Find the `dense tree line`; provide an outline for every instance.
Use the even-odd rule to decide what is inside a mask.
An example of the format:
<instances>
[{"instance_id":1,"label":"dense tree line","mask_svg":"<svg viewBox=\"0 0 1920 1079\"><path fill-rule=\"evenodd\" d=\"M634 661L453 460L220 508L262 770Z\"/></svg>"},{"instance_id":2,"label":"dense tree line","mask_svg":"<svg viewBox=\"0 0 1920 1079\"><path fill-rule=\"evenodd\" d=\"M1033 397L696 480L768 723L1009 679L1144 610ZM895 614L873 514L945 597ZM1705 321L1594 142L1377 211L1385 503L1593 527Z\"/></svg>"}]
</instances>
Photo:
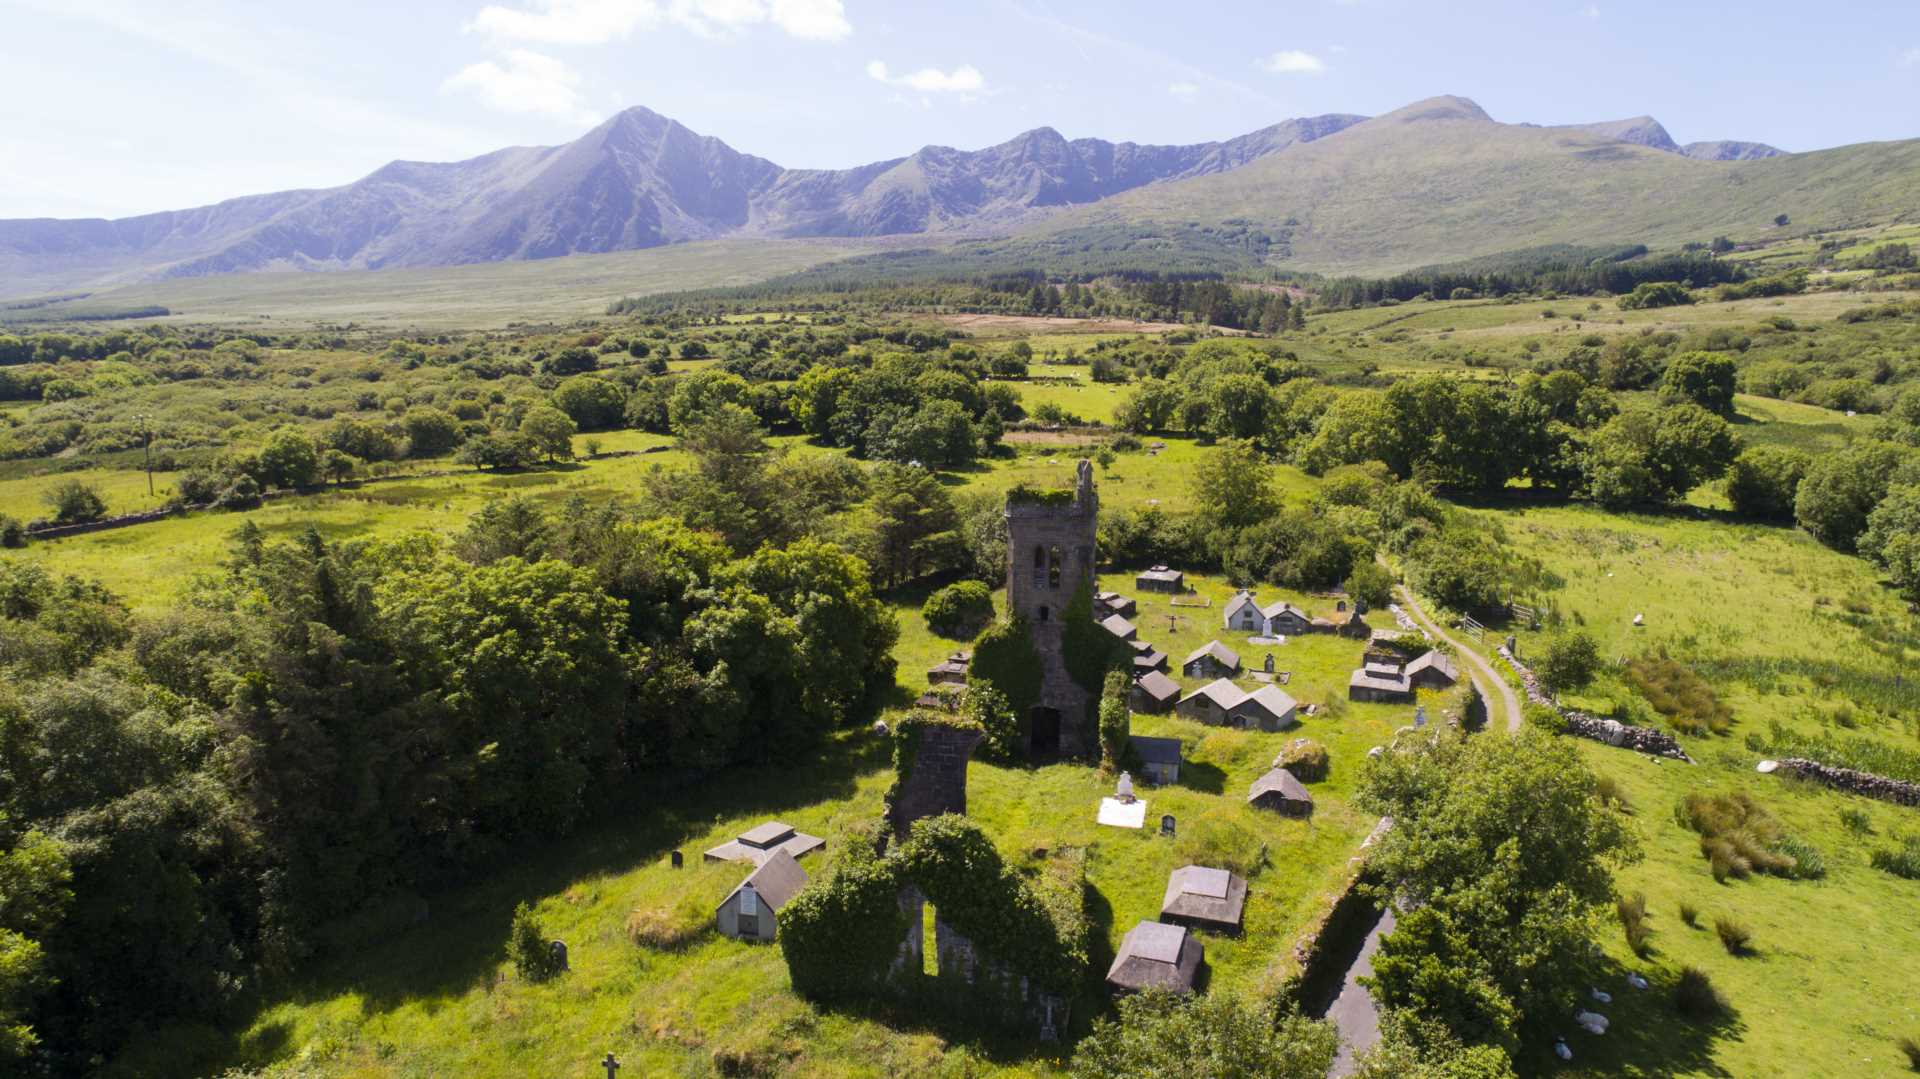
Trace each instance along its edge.
<instances>
[{"instance_id":1,"label":"dense tree line","mask_svg":"<svg viewBox=\"0 0 1920 1079\"><path fill-rule=\"evenodd\" d=\"M1747 274L1742 265L1699 253L1648 257L1644 245L1618 249L1593 248L1553 249L1534 254L1520 254L1450 267L1432 267L1386 278L1339 277L1314 284L1313 289L1321 306L1332 308L1369 306L1388 301L1403 302L1420 298L1439 299L1493 298L1523 294L1565 294L1628 293L1647 282L1683 282L1694 288L1744 280Z\"/></svg>"},{"instance_id":2,"label":"dense tree line","mask_svg":"<svg viewBox=\"0 0 1920 1079\"><path fill-rule=\"evenodd\" d=\"M105 591L22 562L0 562L0 874L0 1056L8 1073L75 1073L137 1031L170 1020L212 1020L262 981L313 952L316 926L375 901L455 881L512 843L567 833L643 776L691 777L738 762L791 754L866 712L893 680L894 620L871 593L867 565L838 546L803 536L736 555L721 541L678 522L574 502L553 513L517 501L492 506L450 544L421 537L335 545L313 533L276 543L243 526L223 573L203 580L180 608L139 619Z\"/></svg>"}]
</instances>

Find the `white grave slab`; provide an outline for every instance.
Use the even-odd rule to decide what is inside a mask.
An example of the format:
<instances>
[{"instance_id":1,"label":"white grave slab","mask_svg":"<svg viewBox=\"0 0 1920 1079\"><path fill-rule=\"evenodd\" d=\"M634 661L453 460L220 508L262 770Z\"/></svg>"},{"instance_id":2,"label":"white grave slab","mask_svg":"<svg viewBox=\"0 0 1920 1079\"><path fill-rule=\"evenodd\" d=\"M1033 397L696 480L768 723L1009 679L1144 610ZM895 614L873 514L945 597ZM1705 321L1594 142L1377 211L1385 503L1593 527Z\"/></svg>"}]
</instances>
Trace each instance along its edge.
<instances>
[{"instance_id":1,"label":"white grave slab","mask_svg":"<svg viewBox=\"0 0 1920 1079\"><path fill-rule=\"evenodd\" d=\"M1136 800L1131 803L1122 803L1119 799L1112 797L1102 798L1098 813L1097 824L1124 828L1139 829L1144 825L1148 803L1144 800Z\"/></svg>"}]
</instances>

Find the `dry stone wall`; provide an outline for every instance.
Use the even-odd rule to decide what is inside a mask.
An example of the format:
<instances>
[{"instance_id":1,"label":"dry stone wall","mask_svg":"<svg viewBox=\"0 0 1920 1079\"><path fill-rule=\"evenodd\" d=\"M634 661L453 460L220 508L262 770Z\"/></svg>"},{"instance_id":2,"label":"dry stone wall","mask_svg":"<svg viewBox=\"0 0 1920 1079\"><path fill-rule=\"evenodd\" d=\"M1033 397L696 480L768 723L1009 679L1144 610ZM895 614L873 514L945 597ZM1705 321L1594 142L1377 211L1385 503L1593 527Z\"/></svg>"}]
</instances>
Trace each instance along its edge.
<instances>
[{"instance_id":1,"label":"dry stone wall","mask_svg":"<svg viewBox=\"0 0 1920 1079\"><path fill-rule=\"evenodd\" d=\"M1690 758L1671 735L1659 730L1623 724L1616 721L1561 707L1546 693L1531 670L1521 663L1504 644L1495 650L1521 680L1526 695L1532 703L1553 709L1566 720L1568 734L1661 757L1691 762Z\"/></svg>"},{"instance_id":2,"label":"dry stone wall","mask_svg":"<svg viewBox=\"0 0 1920 1079\"><path fill-rule=\"evenodd\" d=\"M1897 780L1852 769L1827 765L1804 758L1789 758L1780 761L1778 770L1834 788L1906 806L1920 807L1920 784Z\"/></svg>"}]
</instances>

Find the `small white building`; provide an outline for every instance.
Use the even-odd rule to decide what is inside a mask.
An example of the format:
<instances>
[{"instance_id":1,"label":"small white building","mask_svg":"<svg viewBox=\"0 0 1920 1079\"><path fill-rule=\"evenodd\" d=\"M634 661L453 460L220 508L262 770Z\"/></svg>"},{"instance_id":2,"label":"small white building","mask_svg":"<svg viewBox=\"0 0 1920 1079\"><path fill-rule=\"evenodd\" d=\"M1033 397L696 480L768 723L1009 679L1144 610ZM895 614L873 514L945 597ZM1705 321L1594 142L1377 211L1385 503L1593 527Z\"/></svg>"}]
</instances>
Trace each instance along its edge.
<instances>
[{"instance_id":1,"label":"small white building","mask_svg":"<svg viewBox=\"0 0 1920 1079\"><path fill-rule=\"evenodd\" d=\"M780 849L763 862L721 903L716 912L716 924L720 933L730 938L759 941L772 941L777 933L777 914L808 882L807 874L789 853Z\"/></svg>"}]
</instances>

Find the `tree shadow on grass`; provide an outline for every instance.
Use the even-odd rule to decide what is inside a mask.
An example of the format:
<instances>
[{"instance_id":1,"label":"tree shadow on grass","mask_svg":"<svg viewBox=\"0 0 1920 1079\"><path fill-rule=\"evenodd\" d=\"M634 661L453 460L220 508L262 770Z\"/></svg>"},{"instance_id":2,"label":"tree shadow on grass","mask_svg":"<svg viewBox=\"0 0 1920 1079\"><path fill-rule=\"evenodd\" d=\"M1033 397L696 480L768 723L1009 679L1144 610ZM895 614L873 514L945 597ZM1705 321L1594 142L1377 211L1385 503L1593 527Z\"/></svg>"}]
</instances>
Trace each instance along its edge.
<instances>
[{"instance_id":1,"label":"tree shadow on grass","mask_svg":"<svg viewBox=\"0 0 1920 1079\"><path fill-rule=\"evenodd\" d=\"M1610 1004L1584 999L1580 1006L1606 1016L1611 1021L1605 1035L1590 1035L1568 1016L1563 1023L1543 1024L1526 1032L1525 1044L1516 1061L1521 1074L1549 1074L1564 1067L1553 1054L1553 1040L1563 1036L1574 1055L1572 1064L1587 1073L1614 1076L1649 1077L1684 1073L1723 1077L1734 1075L1714 1060L1718 1043L1738 1038L1747 1026L1732 1001L1712 1016L1691 1018L1680 1013L1675 1005L1675 988L1680 971L1665 966L1643 972L1650 984L1644 991L1631 988L1626 981L1627 967L1609 959L1594 970L1593 985L1612 994Z\"/></svg>"},{"instance_id":2,"label":"tree shadow on grass","mask_svg":"<svg viewBox=\"0 0 1920 1079\"><path fill-rule=\"evenodd\" d=\"M367 1016L411 1005L429 1010L448 1004L495 974L515 906L559 893L577 881L621 873L645 864L666 861L669 852L710 829L717 818L771 816L856 796L859 777L888 766L890 743L861 729L833 734L804 764L779 763L736 768L719 775L673 783L634 781L610 793L598 820L570 837L522 844L463 875L463 881L410 904L417 917L378 920L377 927L334 933L336 948L296 983L269 990L263 1005L285 1000L307 1005L353 993ZM251 1034L239 1029L229 1033L228 1058L256 1064L288 1049L285 1033L264 1028ZM688 850L689 861L701 858L699 850Z\"/></svg>"},{"instance_id":3,"label":"tree shadow on grass","mask_svg":"<svg viewBox=\"0 0 1920 1079\"><path fill-rule=\"evenodd\" d=\"M1179 786L1199 792L1218 795L1224 793L1226 774L1220 767L1211 763L1189 760L1180 765Z\"/></svg>"}]
</instances>

